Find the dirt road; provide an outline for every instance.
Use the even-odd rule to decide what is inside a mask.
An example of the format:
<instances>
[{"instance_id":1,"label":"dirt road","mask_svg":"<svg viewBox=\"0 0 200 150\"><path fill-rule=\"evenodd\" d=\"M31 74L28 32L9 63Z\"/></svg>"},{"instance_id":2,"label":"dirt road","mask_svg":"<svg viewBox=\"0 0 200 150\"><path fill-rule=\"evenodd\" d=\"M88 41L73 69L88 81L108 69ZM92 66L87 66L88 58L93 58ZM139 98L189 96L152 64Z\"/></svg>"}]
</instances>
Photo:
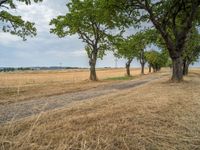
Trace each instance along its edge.
<instances>
[{"instance_id":1,"label":"dirt road","mask_svg":"<svg viewBox=\"0 0 200 150\"><path fill-rule=\"evenodd\" d=\"M89 99L104 95L106 95L123 90L131 89L151 83L162 78L168 74L157 73L159 74L149 75L137 79L126 81L125 81L118 83L114 83L110 85L106 85L98 87L93 89L82 91L77 92L69 93L47 97L43 97L38 99L32 99L25 101L16 103L12 103L7 105L0 105L0 124L10 122L8 121L13 121L34 115L39 114L39 113L70 106L69 104L76 101L80 101Z\"/></svg>"}]
</instances>

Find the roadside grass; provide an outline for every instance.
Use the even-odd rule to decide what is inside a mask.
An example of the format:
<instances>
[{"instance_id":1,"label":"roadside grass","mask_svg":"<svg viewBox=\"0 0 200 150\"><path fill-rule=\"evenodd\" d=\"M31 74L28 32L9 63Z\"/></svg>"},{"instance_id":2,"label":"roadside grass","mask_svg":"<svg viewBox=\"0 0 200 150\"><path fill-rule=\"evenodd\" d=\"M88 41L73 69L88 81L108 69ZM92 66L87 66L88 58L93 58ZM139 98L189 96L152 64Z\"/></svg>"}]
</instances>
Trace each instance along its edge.
<instances>
[{"instance_id":1,"label":"roadside grass","mask_svg":"<svg viewBox=\"0 0 200 150\"><path fill-rule=\"evenodd\" d=\"M107 80L117 81L120 80L131 80L136 78L133 76L120 76L118 77L111 77L104 79Z\"/></svg>"},{"instance_id":2,"label":"roadside grass","mask_svg":"<svg viewBox=\"0 0 200 150\"><path fill-rule=\"evenodd\" d=\"M176 83L167 83L168 77L164 79L157 81L152 84L146 84L145 86L132 89L125 90L80 102L75 102L69 106L71 107L56 110L39 114L39 115L0 125L0 150L39 150L37 149L47 150L55 149L60 150L144 150L173 150L178 149L183 150L200 149L200 98L200 77L199 79L200 70L184 78L188 82Z\"/></svg>"}]
</instances>

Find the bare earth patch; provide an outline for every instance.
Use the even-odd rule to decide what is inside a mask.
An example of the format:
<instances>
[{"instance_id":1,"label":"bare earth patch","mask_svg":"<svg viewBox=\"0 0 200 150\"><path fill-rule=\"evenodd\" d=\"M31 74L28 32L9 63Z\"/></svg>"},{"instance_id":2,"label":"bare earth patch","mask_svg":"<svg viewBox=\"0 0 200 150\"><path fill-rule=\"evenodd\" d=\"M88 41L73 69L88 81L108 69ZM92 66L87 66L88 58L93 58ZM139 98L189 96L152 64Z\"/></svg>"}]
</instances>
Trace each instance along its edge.
<instances>
[{"instance_id":1,"label":"bare earth patch","mask_svg":"<svg viewBox=\"0 0 200 150\"><path fill-rule=\"evenodd\" d=\"M163 149L161 150L178 149L183 150L200 149L200 77L200 70L195 70L181 83L167 83L168 77L167 75L158 80L155 80L148 84L136 87L125 88L121 88L116 92L96 97L92 97L87 100L74 102L70 104L70 107L65 107L51 111L44 112L34 116L22 119L16 122L11 122L0 125L0 149L4 150L11 149L66 149L75 150L80 149L84 150L89 149L107 150L138 149L138 150L145 149L150 150Z\"/></svg>"}]
</instances>

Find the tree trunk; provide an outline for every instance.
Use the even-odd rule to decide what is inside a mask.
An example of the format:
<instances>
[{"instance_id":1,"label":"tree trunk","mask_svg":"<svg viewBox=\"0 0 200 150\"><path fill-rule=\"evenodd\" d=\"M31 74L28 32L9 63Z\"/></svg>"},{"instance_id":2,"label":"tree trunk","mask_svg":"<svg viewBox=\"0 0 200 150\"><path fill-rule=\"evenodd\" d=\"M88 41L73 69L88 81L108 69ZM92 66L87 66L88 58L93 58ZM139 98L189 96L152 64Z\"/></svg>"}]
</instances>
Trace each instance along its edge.
<instances>
[{"instance_id":1,"label":"tree trunk","mask_svg":"<svg viewBox=\"0 0 200 150\"><path fill-rule=\"evenodd\" d=\"M189 68L189 64L187 64L186 67L185 71L185 75L188 75Z\"/></svg>"},{"instance_id":2,"label":"tree trunk","mask_svg":"<svg viewBox=\"0 0 200 150\"><path fill-rule=\"evenodd\" d=\"M126 64L126 75L130 77L131 76L130 71L130 65L133 59L132 57L130 60L129 58Z\"/></svg>"},{"instance_id":3,"label":"tree trunk","mask_svg":"<svg viewBox=\"0 0 200 150\"><path fill-rule=\"evenodd\" d=\"M151 73L151 68L152 68L150 64L149 66L149 73Z\"/></svg>"},{"instance_id":4,"label":"tree trunk","mask_svg":"<svg viewBox=\"0 0 200 150\"><path fill-rule=\"evenodd\" d=\"M144 68L146 61L144 55L144 49L142 49L140 53L140 58L141 70L141 74L144 75Z\"/></svg>"},{"instance_id":5,"label":"tree trunk","mask_svg":"<svg viewBox=\"0 0 200 150\"><path fill-rule=\"evenodd\" d=\"M184 60L183 65L183 74L184 76L188 75L188 71L189 65L186 60L185 62Z\"/></svg>"},{"instance_id":6,"label":"tree trunk","mask_svg":"<svg viewBox=\"0 0 200 150\"><path fill-rule=\"evenodd\" d=\"M186 62L187 61L183 60L183 75L186 75Z\"/></svg>"},{"instance_id":7,"label":"tree trunk","mask_svg":"<svg viewBox=\"0 0 200 150\"><path fill-rule=\"evenodd\" d=\"M171 79L172 81L179 82L183 80L183 64L181 56L177 57L172 59L173 67L172 78Z\"/></svg>"},{"instance_id":8,"label":"tree trunk","mask_svg":"<svg viewBox=\"0 0 200 150\"><path fill-rule=\"evenodd\" d=\"M144 69L145 63L141 63L141 74L144 75Z\"/></svg>"},{"instance_id":9,"label":"tree trunk","mask_svg":"<svg viewBox=\"0 0 200 150\"><path fill-rule=\"evenodd\" d=\"M93 81L97 81L98 79L97 80L96 69L96 64L97 58L98 50L96 46L94 46L92 51L89 57L90 58L89 62L90 68L90 80Z\"/></svg>"},{"instance_id":10,"label":"tree trunk","mask_svg":"<svg viewBox=\"0 0 200 150\"><path fill-rule=\"evenodd\" d=\"M90 67L90 80L95 81L97 81L96 68L96 60L91 60L89 61Z\"/></svg>"},{"instance_id":11,"label":"tree trunk","mask_svg":"<svg viewBox=\"0 0 200 150\"><path fill-rule=\"evenodd\" d=\"M130 77L131 76L130 73L130 64L127 64L126 62L126 75Z\"/></svg>"}]
</instances>

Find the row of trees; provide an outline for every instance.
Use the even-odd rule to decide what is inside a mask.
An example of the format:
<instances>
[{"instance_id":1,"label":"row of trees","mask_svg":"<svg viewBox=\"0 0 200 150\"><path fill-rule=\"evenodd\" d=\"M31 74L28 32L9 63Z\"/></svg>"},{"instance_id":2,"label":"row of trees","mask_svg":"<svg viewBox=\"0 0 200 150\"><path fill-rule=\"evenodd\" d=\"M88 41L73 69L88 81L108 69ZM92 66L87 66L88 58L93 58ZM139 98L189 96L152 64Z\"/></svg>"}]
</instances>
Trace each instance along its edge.
<instances>
[{"instance_id":1,"label":"row of trees","mask_svg":"<svg viewBox=\"0 0 200 150\"><path fill-rule=\"evenodd\" d=\"M200 0L168 0L164 1L160 0L157 1L147 0L83 0L85 1L78 0L72 0L68 5L69 11L70 12L63 16L59 16L51 21L51 25L56 26L50 31L61 37L78 33L80 39L87 44L86 48L90 61L89 63L91 67L91 80L96 80L95 65L99 54L104 54L105 50L108 49L109 40L117 37L110 34L114 28L123 32L125 28L135 26L140 26L140 23L145 22L151 22L155 30L161 38L162 46L167 49L172 62L173 71L171 80L175 81L179 81L183 80L183 56L185 51L187 40L190 41L188 37L191 32L192 28L199 26L200 10ZM149 41L143 36L134 35L133 41L136 50L140 49L140 62L143 67L145 63L144 59L144 47ZM127 68L133 58L128 56ZM125 53L129 53L126 47L124 47Z\"/></svg>"},{"instance_id":2,"label":"row of trees","mask_svg":"<svg viewBox=\"0 0 200 150\"><path fill-rule=\"evenodd\" d=\"M157 1L149 0L71 0L67 5L69 12L65 15L59 16L53 19L50 23L52 27L50 32L59 36L60 37L70 36L76 33L85 44L85 49L88 55L90 68L90 80L97 80L95 68L97 59L99 58L103 58L106 50L115 49L116 54L120 55L128 60L126 64L127 74L130 74L129 67L131 62L135 57L138 58L141 64L143 74L143 69L146 62L156 71L160 69L168 60L167 56L171 57L173 71L171 79L174 81L179 81L183 80L183 75L188 73L188 65L197 60L199 53L199 33L197 29L199 27L200 19L200 0L155 0ZM3 31L20 36L24 39L27 35L36 36L36 30L33 23L23 21L20 16L13 16L4 9L12 9L16 7L12 0L0 0L0 8L2 9L0 13L0 20L3 24ZM153 24L148 30L141 31L127 38L124 38L123 34L129 27L140 28L142 24ZM145 47L152 42L162 50L162 52L150 51L152 52L145 52ZM18 0L27 4L31 4L31 0ZM35 3L42 0L34 0Z\"/></svg>"},{"instance_id":3,"label":"row of trees","mask_svg":"<svg viewBox=\"0 0 200 150\"><path fill-rule=\"evenodd\" d=\"M112 43L113 47L114 55L119 58L123 58L127 60L126 65L126 72L127 76L130 76L130 65L134 58L135 58L140 62L141 66L141 74L144 74L144 68L146 63L148 63L149 67L149 72L151 72L151 68L153 68L154 72L158 71L162 67L166 66L168 57L167 53L164 55L160 52L154 50L146 51L145 50L146 47L151 44L155 44L157 39L154 31L152 30L144 30L146 31L139 32L126 38L121 37L115 38L113 42Z\"/></svg>"}]
</instances>

